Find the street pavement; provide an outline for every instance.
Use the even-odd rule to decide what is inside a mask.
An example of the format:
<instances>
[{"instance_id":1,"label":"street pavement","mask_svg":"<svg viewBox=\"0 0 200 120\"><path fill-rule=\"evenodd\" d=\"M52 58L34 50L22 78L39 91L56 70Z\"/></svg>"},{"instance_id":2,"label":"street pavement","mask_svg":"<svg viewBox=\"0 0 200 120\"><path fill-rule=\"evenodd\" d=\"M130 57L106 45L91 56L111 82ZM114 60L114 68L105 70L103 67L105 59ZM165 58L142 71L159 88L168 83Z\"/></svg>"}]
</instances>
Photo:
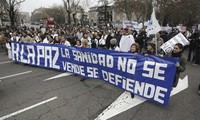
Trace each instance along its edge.
<instances>
[{"instance_id":1,"label":"street pavement","mask_svg":"<svg viewBox=\"0 0 200 120\"><path fill-rule=\"evenodd\" d=\"M100 114L114 101L121 95L124 91L101 80L88 79L84 81L80 81L81 77L72 75L67 76L53 79L46 81L45 80L52 77L62 74L63 72L31 66L13 62L9 60L4 51L0 50L0 81L1 79L0 88L0 120L6 119L7 120L93 120ZM189 87L185 90L170 98L169 105L165 107L159 105L148 101L130 109L109 119L112 120L200 120L200 97L197 93L197 88L200 82L200 66L194 66L189 61L187 64L187 70L181 74L181 79L188 75L189 81Z\"/></svg>"}]
</instances>

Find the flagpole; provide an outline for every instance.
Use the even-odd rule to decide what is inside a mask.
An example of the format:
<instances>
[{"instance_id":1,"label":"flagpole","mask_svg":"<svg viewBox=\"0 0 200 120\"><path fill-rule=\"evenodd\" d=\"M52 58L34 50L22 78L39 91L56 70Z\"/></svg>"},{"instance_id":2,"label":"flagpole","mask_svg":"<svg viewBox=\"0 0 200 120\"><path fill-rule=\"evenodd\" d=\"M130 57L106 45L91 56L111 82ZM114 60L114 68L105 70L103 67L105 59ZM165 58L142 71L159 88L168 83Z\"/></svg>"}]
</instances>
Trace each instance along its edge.
<instances>
[{"instance_id":1,"label":"flagpole","mask_svg":"<svg viewBox=\"0 0 200 120\"><path fill-rule=\"evenodd\" d=\"M155 47L156 53L157 56L158 54L158 52L157 45L158 47L157 42L157 37L155 32L155 43L156 49ZM153 10L154 13L157 14L155 12L156 0L153 0L152 4ZM155 14L155 16L156 16L156 15Z\"/></svg>"}]
</instances>

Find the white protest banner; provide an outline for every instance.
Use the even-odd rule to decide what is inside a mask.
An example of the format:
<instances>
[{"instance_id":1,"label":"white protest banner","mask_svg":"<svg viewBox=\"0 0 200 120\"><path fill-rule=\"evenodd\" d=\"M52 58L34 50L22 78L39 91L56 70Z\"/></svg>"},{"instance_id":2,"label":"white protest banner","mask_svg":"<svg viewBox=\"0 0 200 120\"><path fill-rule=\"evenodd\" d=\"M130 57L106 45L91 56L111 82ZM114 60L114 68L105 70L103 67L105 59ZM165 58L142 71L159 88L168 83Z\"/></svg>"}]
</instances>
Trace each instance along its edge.
<instances>
[{"instance_id":1,"label":"white protest banner","mask_svg":"<svg viewBox=\"0 0 200 120\"><path fill-rule=\"evenodd\" d=\"M123 24L123 28L134 29L141 29L143 27L139 26L139 24L137 22L133 21L124 21Z\"/></svg>"},{"instance_id":2,"label":"white protest banner","mask_svg":"<svg viewBox=\"0 0 200 120\"><path fill-rule=\"evenodd\" d=\"M165 53L170 53L173 49L173 48L176 43L180 43L184 46L189 45L189 41L186 39L182 33L180 33L178 34L171 39L165 43L160 47Z\"/></svg>"}]
</instances>

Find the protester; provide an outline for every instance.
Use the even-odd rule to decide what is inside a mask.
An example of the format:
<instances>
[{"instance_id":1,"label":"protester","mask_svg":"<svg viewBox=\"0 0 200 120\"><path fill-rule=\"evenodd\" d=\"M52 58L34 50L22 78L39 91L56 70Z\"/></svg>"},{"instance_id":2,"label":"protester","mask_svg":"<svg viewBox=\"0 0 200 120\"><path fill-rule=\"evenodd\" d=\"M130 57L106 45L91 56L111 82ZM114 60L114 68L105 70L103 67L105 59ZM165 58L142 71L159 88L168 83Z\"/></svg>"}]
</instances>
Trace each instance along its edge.
<instances>
[{"instance_id":1,"label":"protester","mask_svg":"<svg viewBox=\"0 0 200 120\"><path fill-rule=\"evenodd\" d=\"M53 39L50 35L47 35L43 40L42 38L42 43L53 43L54 40ZM44 37L44 36L45 35L41 36Z\"/></svg>"},{"instance_id":2,"label":"protester","mask_svg":"<svg viewBox=\"0 0 200 120\"><path fill-rule=\"evenodd\" d=\"M66 39L65 39L63 36L61 40L63 43L63 45L67 46L71 46L70 42Z\"/></svg>"},{"instance_id":3,"label":"protester","mask_svg":"<svg viewBox=\"0 0 200 120\"><path fill-rule=\"evenodd\" d=\"M164 44L164 40L160 37L160 33L156 33L155 36L151 41L151 42L155 43L156 47L156 53L159 54L163 54L163 52L160 48L162 44L163 45Z\"/></svg>"},{"instance_id":4,"label":"protester","mask_svg":"<svg viewBox=\"0 0 200 120\"><path fill-rule=\"evenodd\" d=\"M136 37L136 41L140 46L140 50L141 52L144 47L145 45L144 41L145 42L147 35L146 37L146 32L144 30L140 30L138 36Z\"/></svg>"},{"instance_id":5,"label":"protester","mask_svg":"<svg viewBox=\"0 0 200 120\"><path fill-rule=\"evenodd\" d=\"M176 64L177 69L176 72L175 79L174 77L173 87L176 87L178 83L179 77L181 72L184 72L186 68L186 58L183 53L183 45L180 43L176 43L178 44L175 44L174 48L171 54L172 57L178 57L179 59L179 60Z\"/></svg>"},{"instance_id":6,"label":"protester","mask_svg":"<svg viewBox=\"0 0 200 120\"><path fill-rule=\"evenodd\" d=\"M11 41L19 42L20 37L18 36L16 32L15 32L12 34Z\"/></svg>"},{"instance_id":7,"label":"protester","mask_svg":"<svg viewBox=\"0 0 200 120\"><path fill-rule=\"evenodd\" d=\"M93 33L95 34L92 34L91 39L91 48L98 48L98 40L96 39L97 33Z\"/></svg>"},{"instance_id":8,"label":"protester","mask_svg":"<svg viewBox=\"0 0 200 120\"><path fill-rule=\"evenodd\" d=\"M88 42L88 40L86 39L82 39L81 43L81 47L84 48L88 48L89 47ZM87 79L86 77L81 76L80 82L81 81L83 81Z\"/></svg>"},{"instance_id":9,"label":"protester","mask_svg":"<svg viewBox=\"0 0 200 120\"><path fill-rule=\"evenodd\" d=\"M98 48L102 49L106 49L106 42L102 34L103 33L101 33L97 35L98 43Z\"/></svg>"},{"instance_id":10,"label":"protester","mask_svg":"<svg viewBox=\"0 0 200 120\"><path fill-rule=\"evenodd\" d=\"M198 35L196 36L198 36L196 40L195 41L195 60L193 65L196 66L200 66L200 37L199 39L200 35L198 32Z\"/></svg>"},{"instance_id":11,"label":"protester","mask_svg":"<svg viewBox=\"0 0 200 120\"><path fill-rule=\"evenodd\" d=\"M61 40L60 40L59 36L55 36L54 39L53 45L54 44L60 44Z\"/></svg>"},{"instance_id":12,"label":"protester","mask_svg":"<svg viewBox=\"0 0 200 120\"><path fill-rule=\"evenodd\" d=\"M88 41L88 45L91 49L91 39L90 32L89 31L85 31L85 32L82 39L80 40L82 41L84 39Z\"/></svg>"},{"instance_id":13,"label":"protester","mask_svg":"<svg viewBox=\"0 0 200 120\"><path fill-rule=\"evenodd\" d=\"M109 50L121 51L120 50L120 49L117 44L117 39L113 38L110 40L110 46Z\"/></svg>"},{"instance_id":14,"label":"protester","mask_svg":"<svg viewBox=\"0 0 200 120\"><path fill-rule=\"evenodd\" d=\"M199 83L198 91L199 97L200 95L200 85Z\"/></svg>"},{"instance_id":15,"label":"protester","mask_svg":"<svg viewBox=\"0 0 200 120\"><path fill-rule=\"evenodd\" d=\"M135 54L141 53L140 52L140 47L138 43L133 43L131 46L130 51L128 52ZM134 94L131 93L131 98L134 98Z\"/></svg>"},{"instance_id":16,"label":"protester","mask_svg":"<svg viewBox=\"0 0 200 120\"><path fill-rule=\"evenodd\" d=\"M120 41L119 45L121 53L122 52L128 52L129 51L132 44L136 42L135 41L133 35L129 35L128 30L126 27L123 32L123 34Z\"/></svg>"},{"instance_id":17,"label":"protester","mask_svg":"<svg viewBox=\"0 0 200 120\"><path fill-rule=\"evenodd\" d=\"M10 41L7 41L6 43L6 47L8 55L8 58L11 59L12 59L12 52L11 45Z\"/></svg>"},{"instance_id":18,"label":"protester","mask_svg":"<svg viewBox=\"0 0 200 120\"><path fill-rule=\"evenodd\" d=\"M80 39L83 37L83 33L79 28L76 34L77 38Z\"/></svg>"},{"instance_id":19,"label":"protester","mask_svg":"<svg viewBox=\"0 0 200 120\"><path fill-rule=\"evenodd\" d=\"M110 42L113 37L112 35L112 31L110 29L107 34L107 37L105 39L106 44L106 48L108 49L112 46L110 46Z\"/></svg>"},{"instance_id":20,"label":"protester","mask_svg":"<svg viewBox=\"0 0 200 120\"><path fill-rule=\"evenodd\" d=\"M128 52L136 54L140 53L140 45L137 43L133 43L131 46L130 51Z\"/></svg>"},{"instance_id":21,"label":"protester","mask_svg":"<svg viewBox=\"0 0 200 120\"><path fill-rule=\"evenodd\" d=\"M197 30L188 38L190 39L188 39L190 43L188 48L189 48L188 56L187 61L191 61L194 62L195 58L195 42L198 38L199 34L198 36L198 31ZM192 60L191 58L192 56Z\"/></svg>"},{"instance_id":22,"label":"protester","mask_svg":"<svg viewBox=\"0 0 200 120\"><path fill-rule=\"evenodd\" d=\"M81 47L81 40L79 39L76 40L76 45L74 46L78 47Z\"/></svg>"},{"instance_id":23,"label":"protester","mask_svg":"<svg viewBox=\"0 0 200 120\"><path fill-rule=\"evenodd\" d=\"M146 52L143 53L144 56L155 55L156 55L156 47L155 43L149 42L147 42Z\"/></svg>"},{"instance_id":24,"label":"protester","mask_svg":"<svg viewBox=\"0 0 200 120\"><path fill-rule=\"evenodd\" d=\"M28 32L24 32L23 34L22 32L22 38L21 36L20 42L28 43L31 42L29 43L34 43L35 40L34 39L30 37L31 36L26 33Z\"/></svg>"},{"instance_id":25,"label":"protester","mask_svg":"<svg viewBox=\"0 0 200 120\"><path fill-rule=\"evenodd\" d=\"M118 47L122 36L122 30L121 29L117 29L117 31L115 31L114 39L115 38L116 38L118 43Z\"/></svg>"},{"instance_id":26,"label":"protester","mask_svg":"<svg viewBox=\"0 0 200 120\"><path fill-rule=\"evenodd\" d=\"M82 39L81 43L81 47L84 48L89 48L88 41L87 39Z\"/></svg>"}]
</instances>

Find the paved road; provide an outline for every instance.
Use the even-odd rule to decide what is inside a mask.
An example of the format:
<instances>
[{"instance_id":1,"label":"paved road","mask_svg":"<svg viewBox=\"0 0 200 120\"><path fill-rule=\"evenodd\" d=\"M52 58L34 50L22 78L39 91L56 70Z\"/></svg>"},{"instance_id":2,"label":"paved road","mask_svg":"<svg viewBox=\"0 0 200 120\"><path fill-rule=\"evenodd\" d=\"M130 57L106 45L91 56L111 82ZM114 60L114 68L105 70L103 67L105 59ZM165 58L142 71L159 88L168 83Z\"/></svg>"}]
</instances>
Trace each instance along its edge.
<instances>
[{"instance_id":1,"label":"paved road","mask_svg":"<svg viewBox=\"0 0 200 120\"><path fill-rule=\"evenodd\" d=\"M62 72L41 68L21 64L17 64L13 62L6 62L9 61L7 57L4 52L0 51L0 78L2 81L0 84L0 120L4 116L8 117L8 120L93 120L119 96L124 92L113 85L110 85L100 80L95 80L89 79L83 82L80 81L81 78L73 75L50 80L51 81L43 81L57 75L62 74ZM185 77L185 75L189 75L189 88L174 96L170 100L168 107L164 107L150 102L146 102L133 108L114 117L109 120L200 120L200 96L197 95L197 87L200 82L200 67L196 67L189 63L188 62L186 71L181 75L181 79ZM12 116L11 112L12 113L16 113L16 115Z\"/></svg>"}]
</instances>

